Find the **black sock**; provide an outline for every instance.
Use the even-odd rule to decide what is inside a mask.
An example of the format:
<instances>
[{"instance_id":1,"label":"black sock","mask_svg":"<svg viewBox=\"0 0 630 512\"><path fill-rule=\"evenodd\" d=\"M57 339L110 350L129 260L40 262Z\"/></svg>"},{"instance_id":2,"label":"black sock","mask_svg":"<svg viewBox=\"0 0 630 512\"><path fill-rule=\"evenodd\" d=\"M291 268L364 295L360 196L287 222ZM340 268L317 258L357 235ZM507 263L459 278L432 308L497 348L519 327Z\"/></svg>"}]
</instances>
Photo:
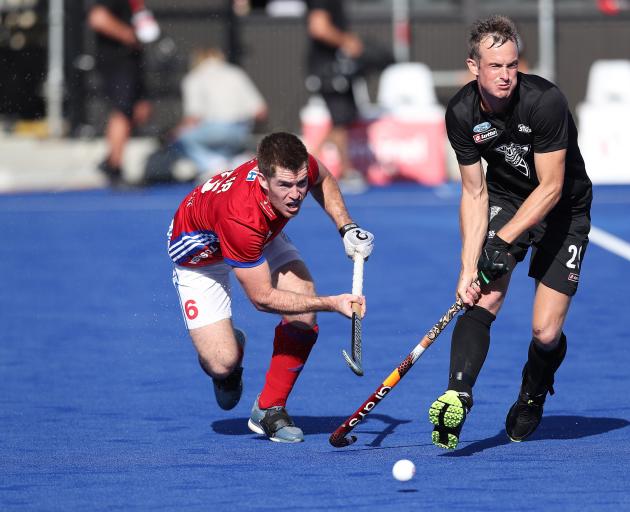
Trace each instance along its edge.
<instances>
[{"instance_id":1,"label":"black sock","mask_svg":"<svg viewBox=\"0 0 630 512\"><path fill-rule=\"evenodd\" d=\"M528 359L526 366L527 379L524 380L524 391L530 394L539 395L548 391L553 394L554 375L564 359L567 349L567 342L565 334L561 333L558 345L550 351L546 351L537 345L533 339L530 343L528 354Z\"/></svg>"},{"instance_id":2,"label":"black sock","mask_svg":"<svg viewBox=\"0 0 630 512\"><path fill-rule=\"evenodd\" d=\"M489 349L490 339L490 327L496 317L484 308L477 306L473 306L464 313L457 321L453 332L451 344L450 369L448 389L466 393L470 396L470 408L472 405L472 389L486 358Z\"/></svg>"}]
</instances>

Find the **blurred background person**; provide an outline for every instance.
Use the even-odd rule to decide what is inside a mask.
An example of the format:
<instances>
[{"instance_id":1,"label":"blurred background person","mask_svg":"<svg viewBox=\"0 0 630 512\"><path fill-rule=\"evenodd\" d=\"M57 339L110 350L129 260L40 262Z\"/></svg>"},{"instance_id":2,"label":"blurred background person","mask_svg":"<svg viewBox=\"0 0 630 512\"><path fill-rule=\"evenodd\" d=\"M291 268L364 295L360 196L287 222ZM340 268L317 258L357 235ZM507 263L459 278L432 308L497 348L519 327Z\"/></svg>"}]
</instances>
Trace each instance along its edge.
<instances>
[{"instance_id":1,"label":"blurred background person","mask_svg":"<svg viewBox=\"0 0 630 512\"><path fill-rule=\"evenodd\" d=\"M220 171L230 167L233 159L247 150L256 124L266 121L268 110L266 102L252 80L241 68L226 61L223 53L214 47L195 51L192 68L183 78L181 86L184 117L176 132L176 145L186 157L192 160L197 167L202 179L213 175Z\"/></svg>"},{"instance_id":2,"label":"blurred background person","mask_svg":"<svg viewBox=\"0 0 630 512\"><path fill-rule=\"evenodd\" d=\"M353 59L357 59L364 53L364 47L360 38L349 30L343 0L308 0L307 27L309 38L308 63L309 81L315 77L319 87L317 93L322 96L330 113L332 126L323 143L330 142L336 146L339 154L341 169L339 184L344 193L359 193L368 188L363 175L353 167L349 155L349 140L348 127L358 118L358 111L349 74ZM315 154L319 153L321 147L313 149Z\"/></svg>"},{"instance_id":3,"label":"blurred background person","mask_svg":"<svg viewBox=\"0 0 630 512\"><path fill-rule=\"evenodd\" d=\"M124 184L122 168L124 150L131 135L133 127L145 124L151 114L151 104L147 99L143 75L144 69L144 55L132 21L134 13L145 4L136 0L91 0L88 16L88 24L96 33L96 60L102 83L103 94L109 106L110 111L105 132L108 145L108 154L99 167L114 187Z\"/></svg>"}]
</instances>

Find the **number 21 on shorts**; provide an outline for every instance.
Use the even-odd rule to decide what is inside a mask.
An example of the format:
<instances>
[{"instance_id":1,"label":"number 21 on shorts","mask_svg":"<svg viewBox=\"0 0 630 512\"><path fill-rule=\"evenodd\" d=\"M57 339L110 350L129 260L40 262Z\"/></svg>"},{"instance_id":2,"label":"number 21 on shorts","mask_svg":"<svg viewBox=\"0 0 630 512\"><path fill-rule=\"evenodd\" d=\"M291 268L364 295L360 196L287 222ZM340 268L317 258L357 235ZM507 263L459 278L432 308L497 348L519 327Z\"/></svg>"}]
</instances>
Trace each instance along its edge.
<instances>
[{"instance_id":1,"label":"number 21 on shorts","mask_svg":"<svg viewBox=\"0 0 630 512\"><path fill-rule=\"evenodd\" d=\"M571 269L578 269L579 271L580 266L582 250L582 246L578 247L575 245L571 245L567 248L570 256L569 259L566 263L566 266Z\"/></svg>"}]
</instances>

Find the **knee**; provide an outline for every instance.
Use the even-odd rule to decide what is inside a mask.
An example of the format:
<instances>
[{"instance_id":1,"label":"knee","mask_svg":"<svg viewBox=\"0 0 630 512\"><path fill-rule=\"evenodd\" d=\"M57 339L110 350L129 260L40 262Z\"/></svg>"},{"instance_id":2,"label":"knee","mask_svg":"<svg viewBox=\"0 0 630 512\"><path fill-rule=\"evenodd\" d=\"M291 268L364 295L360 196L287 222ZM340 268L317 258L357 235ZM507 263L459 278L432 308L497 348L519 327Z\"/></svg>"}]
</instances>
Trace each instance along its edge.
<instances>
[{"instance_id":1,"label":"knee","mask_svg":"<svg viewBox=\"0 0 630 512\"><path fill-rule=\"evenodd\" d=\"M274 350L285 348L290 345L290 351L294 351L299 347L309 351L316 342L319 334L319 326L316 324L310 325L298 320L293 320L288 322L283 320L276 328L274 340ZM296 341L300 342L296 345Z\"/></svg>"},{"instance_id":2,"label":"knee","mask_svg":"<svg viewBox=\"0 0 630 512\"><path fill-rule=\"evenodd\" d=\"M237 357L232 359L228 358L225 358L220 361L212 360L210 358L199 355L198 360L201 367L204 372L211 377L221 380L227 378L235 370L238 365L239 361Z\"/></svg>"},{"instance_id":3,"label":"knee","mask_svg":"<svg viewBox=\"0 0 630 512\"><path fill-rule=\"evenodd\" d=\"M294 291L298 293L305 295L311 296L315 296L316 294L315 286L313 282L309 281L303 281L300 285L299 289Z\"/></svg>"},{"instance_id":4,"label":"knee","mask_svg":"<svg viewBox=\"0 0 630 512\"><path fill-rule=\"evenodd\" d=\"M479 301L477 302L476 307L482 308L496 317L496 316L500 310L504 300L504 294L496 291L491 291L488 293L483 293Z\"/></svg>"},{"instance_id":5,"label":"knee","mask_svg":"<svg viewBox=\"0 0 630 512\"><path fill-rule=\"evenodd\" d=\"M315 312L305 313L295 315L286 315L283 317L285 321L293 324L300 329L312 329L317 323L317 316ZM311 281L306 281L301 283L299 287L292 289L293 292L303 295L312 296L316 296L316 290L314 285Z\"/></svg>"},{"instance_id":6,"label":"knee","mask_svg":"<svg viewBox=\"0 0 630 512\"><path fill-rule=\"evenodd\" d=\"M559 341L561 334L561 327L551 324L541 324L532 326L532 335L534 342L552 348Z\"/></svg>"},{"instance_id":7,"label":"knee","mask_svg":"<svg viewBox=\"0 0 630 512\"><path fill-rule=\"evenodd\" d=\"M294 315L283 315L283 322L288 325L290 325L296 329L305 331L312 330L317 324L317 317L315 313L304 313L306 314Z\"/></svg>"},{"instance_id":8,"label":"knee","mask_svg":"<svg viewBox=\"0 0 630 512\"><path fill-rule=\"evenodd\" d=\"M311 313L306 315L305 316L302 323L309 330L314 328L317 324L317 317L315 313Z\"/></svg>"}]
</instances>

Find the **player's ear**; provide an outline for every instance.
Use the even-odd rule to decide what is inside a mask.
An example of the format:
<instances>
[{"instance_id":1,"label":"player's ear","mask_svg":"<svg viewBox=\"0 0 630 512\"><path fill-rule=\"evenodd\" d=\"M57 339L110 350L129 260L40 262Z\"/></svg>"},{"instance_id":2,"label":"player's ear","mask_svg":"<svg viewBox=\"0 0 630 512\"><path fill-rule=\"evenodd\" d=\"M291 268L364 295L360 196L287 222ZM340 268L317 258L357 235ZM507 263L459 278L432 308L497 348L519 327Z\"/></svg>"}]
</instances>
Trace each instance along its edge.
<instances>
[{"instance_id":1,"label":"player's ear","mask_svg":"<svg viewBox=\"0 0 630 512\"><path fill-rule=\"evenodd\" d=\"M261 186L264 190L268 192L269 190L269 184L267 178L261 173L259 173L258 176L258 180Z\"/></svg>"},{"instance_id":2,"label":"player's ear","mask_svg":"<svg viewBox=\"0 0 630 512\"><path fill-rule=\"evenodd\" d=\"M477 61L473 59L469 58L466 61L467 66L470 72L476 77L479 75L479 70Z\"/></svg>"}]
</instances>

